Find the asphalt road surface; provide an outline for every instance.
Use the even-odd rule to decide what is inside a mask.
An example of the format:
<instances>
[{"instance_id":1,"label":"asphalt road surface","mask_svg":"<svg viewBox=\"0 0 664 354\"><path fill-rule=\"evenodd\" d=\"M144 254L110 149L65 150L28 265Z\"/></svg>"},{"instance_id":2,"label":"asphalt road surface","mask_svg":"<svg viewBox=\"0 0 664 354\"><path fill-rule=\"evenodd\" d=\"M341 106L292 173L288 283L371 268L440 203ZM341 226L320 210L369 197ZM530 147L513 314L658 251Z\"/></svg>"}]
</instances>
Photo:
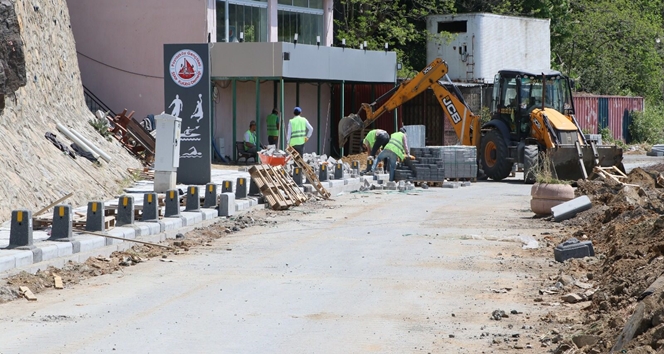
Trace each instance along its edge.
<instances>
[{"instance_id":1,"label":"asphalt road surface","mask_svg":"<svg viewBox=\"0 0 664 354\"><path fill-rule=\"evenodd\" d=\"M19 300L0 305L0 353L422 353L475 353L501 351L491 345L496 333L507 336L519 328L521 345L541 350L536 336L521 326L537 326L537 317L547 310L534 304L530 295L540 273L550 260L535 256L536 251L524 249L516 237L538 235L547 230L547 224L533 218L529 210L530 186L512 182L479 182L460 189L432 188L409 194L391 192L355 193L283 212L270 212L270 218L279 222L273 227L253 227L217 240L211 246L192 250L190 254L173 257L173 264L154 259L112 274L89 279L77 285L41 293L37 302ZM503 321L490 320L491 312L497 309L524 312Z\"/></svg>"}]
</instances>

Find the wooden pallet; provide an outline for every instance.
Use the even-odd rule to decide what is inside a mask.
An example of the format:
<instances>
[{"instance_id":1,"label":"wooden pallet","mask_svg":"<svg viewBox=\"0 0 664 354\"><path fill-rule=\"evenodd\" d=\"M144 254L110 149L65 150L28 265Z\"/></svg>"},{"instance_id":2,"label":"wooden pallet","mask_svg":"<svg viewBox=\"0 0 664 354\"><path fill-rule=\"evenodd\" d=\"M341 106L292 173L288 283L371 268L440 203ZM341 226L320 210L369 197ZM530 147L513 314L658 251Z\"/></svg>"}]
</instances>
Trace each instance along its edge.
<instances>
[{"instance_id":1,"label":"wooden pallet","mask_svg":"<svg viewBox=\"0 0 664 354\"><path fill-rule=\"evenodd\" d=\"M287 209L292 206L300 205L302 202L306 201L306 197L303 199L298 187L293 188L286 180L283 174L272 167L268 165L254 165L249 170L252 180L257 186L260 192L273 210L282 210Z\"/></svg>"},{"instance_id":2,"label":"wooden pallet","mask_svg":"<svg viewBox=\"0 0 664 354\"><path fill-rule=\"evenodd\" d=\"M105 216L104 224L105 230L108 230L114 228L116 224L116 220L115 216ZM86 225L86 221L81 221L77 222L73 222L72 224L74 228L83 229L84 229Z\"/></svg>"},{"instance_id":3,"label":"wooden pallet","mask_svg":"<svg viewBox=\"0 0 664 354\"><path fill-rule=\"evenodd\" d=\"M306 163L295 149L290 146L286 150L291 156L296 165L302 169L306 176L308 181L312 184L319 194L323 199L330 199L330 193L324 188L314 170Z\"/></svg>"},{"instance_id":4,"label":"wooden pallet","mask_svg":"<svg viewBox=\"0 0 664 354\"><path fill-rule=\"evenodd\" d=\"M447 180L451 182L465 182L469 181L475 183L473 182L477 182L477 178L476 177L474 178L448 178Z\"/></svg>"},{"instance_id":5,"label":"wooden pallet","mask_svg":"<svg viewBox=\"0 0 664 354\"><path fill-rule=\"evenodd\" d=\"M281 175L283 180L283 183L293 191L295 199L301 203L308 201L308 196L298 187L296 183L293 179L291 175L287 173L283 166L272 167L272 170Z\"/></svg>"}]
</instances>

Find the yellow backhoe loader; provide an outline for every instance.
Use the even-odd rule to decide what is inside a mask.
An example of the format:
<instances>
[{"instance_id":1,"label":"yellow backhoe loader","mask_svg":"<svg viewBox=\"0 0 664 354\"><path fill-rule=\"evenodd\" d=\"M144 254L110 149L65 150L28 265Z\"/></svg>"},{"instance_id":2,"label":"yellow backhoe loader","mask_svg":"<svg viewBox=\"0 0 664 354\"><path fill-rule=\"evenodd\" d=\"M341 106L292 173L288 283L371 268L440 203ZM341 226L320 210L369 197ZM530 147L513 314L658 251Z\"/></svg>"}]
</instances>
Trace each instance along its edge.
<instances>
[{"instance_id":1,"label":"yellow backhoe loader","mask_svg":"<svg viewBox=\"0 0 664 354\"><path fill-rule=\"evenodd\" d=\"M477 146L479 171L492 180L502 180L510 174L514 163L524 164L524 182L532 184L535 180L534 169L539 164L544 152L552 162L554 177L563 180L586 179L595 166L609 167L616 166L623 171L622 158L622 149L615 146L596 146L592 141L587 141L576 120L569 82L568 78L556 71L535 73L519 70L501 70L495 77L490 121L480 127L479 117L474 115L465 102L461 93L447 77L448 65L440 59L436 59L412 79L406 81L370 104L363 103L359 112L342 119L339 124L339 143L342 147L351 133L367 127L384 113L391 111L429 88L433 90L447 118L451 122L461 145ZM444 77L450 84L449 90L440 79ZM388 99L376 109L378 102ZM361 118L362 111L365 117Z\"/></svg>"}]
</instances>

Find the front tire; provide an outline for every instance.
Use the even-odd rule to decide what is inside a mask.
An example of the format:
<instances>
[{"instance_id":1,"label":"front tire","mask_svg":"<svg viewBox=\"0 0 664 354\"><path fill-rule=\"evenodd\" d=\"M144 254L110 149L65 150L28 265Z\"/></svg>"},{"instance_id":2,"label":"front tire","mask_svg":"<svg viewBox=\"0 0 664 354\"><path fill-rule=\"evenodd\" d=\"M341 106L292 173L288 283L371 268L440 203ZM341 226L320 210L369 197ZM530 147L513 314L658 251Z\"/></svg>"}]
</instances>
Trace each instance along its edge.
<instances>
[{"instance_id":1,"label":"front tire","mask_svg":"<svg viewBox=\"0 0 664 354\"><path fill-rule=\"evenodd\" d=\"M482 137L480 150L482 155L481 162L484 173L490 178L496 181L500 181L510 175L512 164L508 159L508 147L501 134L498 130L492 130Z\"/></svg>"},{"instance_id":2,"label":"front tire","mask_svg":"<svg viewBox=\"0 0 664 354\"><path fill-rule=\"evenodd\" d=\"M538 164L538 157L539 151L537 145L526 145L524 149L524 184L534 184L536 181L535 171Z\"/></svg>"}]
</instances>

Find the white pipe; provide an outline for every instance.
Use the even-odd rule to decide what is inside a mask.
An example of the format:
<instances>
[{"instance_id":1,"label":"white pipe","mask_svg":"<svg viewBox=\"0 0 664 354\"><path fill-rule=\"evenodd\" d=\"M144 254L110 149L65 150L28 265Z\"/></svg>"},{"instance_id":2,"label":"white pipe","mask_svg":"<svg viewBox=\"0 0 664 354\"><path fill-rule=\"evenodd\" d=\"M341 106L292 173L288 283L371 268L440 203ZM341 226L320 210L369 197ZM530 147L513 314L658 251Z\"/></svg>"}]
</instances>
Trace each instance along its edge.
<instances>
[{"instance_id":1,"label":"white pipe","mask_svg":"<svg viewBox=\"0 0 664 354\"><path fill-rule=\"evenodd\" d=\"M102 150L99 148L93 143L83 136L78 132L73 129L70 129L71 133L73 134L82 141L86 144L95 152L100 155L101 159L102 157L106 162L110 163L111 161L111 157Z\"/></svg>"},{"instance_id":2,"label":"white pipe","mask_svg":"<svg viewBox=\"0 0 664 354\"><path fill-rule=\"evenodd\" d=\"M96 155L84 142L79 139L74 135L65 127L59 123L57 123L57 129L61 132L68 138L75 143L82 149L92 154L95 158L99 158L99 155L95 156Z\"/></svg>"}]
</instances>

